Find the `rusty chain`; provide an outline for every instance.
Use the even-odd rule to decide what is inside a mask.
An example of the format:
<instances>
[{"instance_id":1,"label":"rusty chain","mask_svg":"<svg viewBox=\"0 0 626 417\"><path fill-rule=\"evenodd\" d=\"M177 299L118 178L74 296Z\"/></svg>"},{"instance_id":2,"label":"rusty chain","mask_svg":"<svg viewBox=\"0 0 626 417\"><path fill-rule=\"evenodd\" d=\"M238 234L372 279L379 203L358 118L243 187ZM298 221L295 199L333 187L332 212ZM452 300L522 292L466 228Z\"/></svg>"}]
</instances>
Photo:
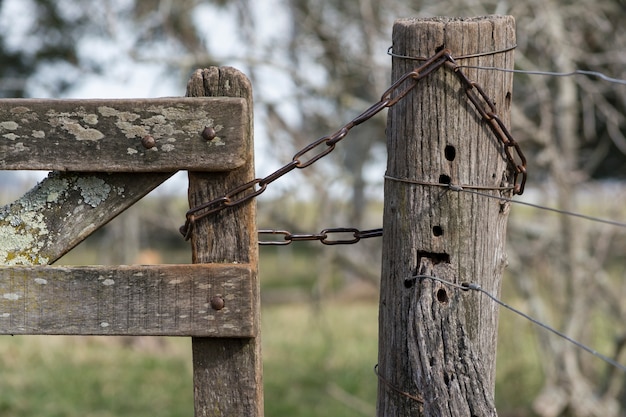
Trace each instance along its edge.
<instances>
[{"instance_id":1,"label":"rusty chain","mask_svg":"<svg viewBox=\"0 0 626 417\"><path fill-rule=\"evenodd\" d=\"M196 221L224 209L242 204L256 197L265 191L268 185L295 169L304 169L333 151L337 143L347 136L351 129L372 118L386 108L393 106L411 92L421 80L441 67L447 68L457 75L464 87L467 96L483 119L488 122L493 133L503 145L508 162L514 170L513 194L523 194L526 178L526 159L521 149L497 114L494 103L486 94L480 85L468 79L452 56L450 50L443 49L428 59L421 65L403 75L386 90L378 101L334 133L320 138L306 146L294 155L291 161L264 178L256 178L233 189L224 195L187 211L185 224L179 230L187 241L191 236ZM271 233L285 235L286 242L269 243L277 245L288 244L295 240L318 240L327 244L357 243L361 238L373 236L360 236L357 229L343 228L341 229L325 229L326 234L341 230L355 233L351 239L334 241L328 240L326 236L318 238L322 234L296 235L283 231ZM515 155L510 151L514 149Z\"/></svg>"},{"instance_id":2,"label":"rusty chain","mask_svg":"<svg viewBox=\"0 0 626 417\"><path fill-rule=\"evenodd\" d=\"M453 71L461 81L464 86L466 94L480 115L488 124L495 136L499 139L502 144L509 163L514 170L513 187L513 193L519 195L523 193L527 177L526 168L527 160L519 145L514 139L504 123L497 114L495 105L480 85L470 80L461 70L461 68L449 54L448 56L449 60L445 63L447 68ZM511 152L511 148L515 151L515 155Z\"/></svg>"},{"instance_id":3,"label":"rusty chain","mask_svg":"<svg viewBox=\"0 0 626 417\"><path fill-rule=\"evenodd\" d=\"M283 236L282 240L259 240L259 245L287 245L297 241L318 241L325 245L330 245L353 244L358 242L363 239L382 236L383 229L381 228L366 230L361 230L354 228L327 228L315 234L294 234L288 231L282 230L270 230L264 229L258 231L259 238L263 235ZM335 235L334 238L328 235Z\"/></svg>"}]
</instances>

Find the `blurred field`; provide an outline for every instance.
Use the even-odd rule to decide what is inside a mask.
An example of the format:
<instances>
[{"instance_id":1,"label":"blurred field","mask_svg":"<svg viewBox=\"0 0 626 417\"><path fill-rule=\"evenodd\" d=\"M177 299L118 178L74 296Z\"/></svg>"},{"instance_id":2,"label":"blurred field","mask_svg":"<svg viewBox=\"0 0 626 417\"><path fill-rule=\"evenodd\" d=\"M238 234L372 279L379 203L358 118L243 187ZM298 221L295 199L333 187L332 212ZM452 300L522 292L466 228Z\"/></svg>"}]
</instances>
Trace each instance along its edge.
<instances>
[{"instance_id":1,"label":"blurred field","mask_svg":"<svg viewBox=\"0 0 626 417\"><path fill-rule=\"evenodd\" d=\"M186 339L151 341L142 345L131 345L129 340L114 338L39 336L4 336L0 340L0 414L4 417L56 417L163 416L192 416L191 364L189 359L190 341Z\"/></svg>"},{"instance_id":2,"label":"blurred field","mask_svg":"<svg viewBox=\"0 0 626 417\"><path fill-rule=\"evenodd\" d=\"M6 336L0 339L0 415L4 417L57 416L129 417L192 416L193 410L190 338L155 338ZM373 367L376 362L376 309L374 305L357 304L349 306L327 306L317 311L309 305L284 305L265 308L263 314L264 368L266 416L348 416L373 415L376 383Z\"/></svg>"}]
</instances>

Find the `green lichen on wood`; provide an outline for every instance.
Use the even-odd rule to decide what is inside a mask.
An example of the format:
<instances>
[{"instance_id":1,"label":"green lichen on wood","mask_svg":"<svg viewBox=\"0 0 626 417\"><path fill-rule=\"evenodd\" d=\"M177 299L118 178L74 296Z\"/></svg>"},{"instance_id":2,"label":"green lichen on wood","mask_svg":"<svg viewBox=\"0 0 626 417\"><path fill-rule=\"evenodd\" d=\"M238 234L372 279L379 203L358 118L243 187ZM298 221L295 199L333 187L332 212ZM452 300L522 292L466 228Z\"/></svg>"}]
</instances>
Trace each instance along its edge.
<instances>
[{"instance_id":1,"label":"green lichen on wood","mask_svg":"<svg viewBox=\"0 0 626 417\"><path fill-rule=\"evenodd\" d=\"M7 265L27 265L48 264L49 258L39 255L48 238L49 232L43 209L57 201L67 193L68 181L61 178L55 178L51 176L45 181L36 186L15 202L0 209L0 263Z\"/></svg>"},{"instance_id":2,"label":"green lichen on wood","mask_svg":"<svg viewBox=\"0 0 626 417\"><path fill-rule=\"evenodd\" d=\"M96 207L109 196L111 190L111 186L101 179L93 176L86 176L77 178L76 185L79 189L84 203L89 205L92 207Z\"/></svg>"},{"instance_id":3,"label":"green lichen on wood","mask_svg":"<svg viewBox=\"0 0 626 417\"><path fill-rule=\"evenodd\" d=\"M112 187L102 178L94 175L61 173L53 172L43 181L13 203L0 208L0 264L9 265L44 265L50 263L50 257L44 254L46 248L51 241L62 239L63 227L58 226L59 222L70 221L73 216L85 210L94 209L108 199L112 192L119 195L124 193L123 189ZM74 200L71 211L65 215L60 212L61 206ZM51 229L51 223L57 223L57 226Z\"/></svg>"}]
</instances>

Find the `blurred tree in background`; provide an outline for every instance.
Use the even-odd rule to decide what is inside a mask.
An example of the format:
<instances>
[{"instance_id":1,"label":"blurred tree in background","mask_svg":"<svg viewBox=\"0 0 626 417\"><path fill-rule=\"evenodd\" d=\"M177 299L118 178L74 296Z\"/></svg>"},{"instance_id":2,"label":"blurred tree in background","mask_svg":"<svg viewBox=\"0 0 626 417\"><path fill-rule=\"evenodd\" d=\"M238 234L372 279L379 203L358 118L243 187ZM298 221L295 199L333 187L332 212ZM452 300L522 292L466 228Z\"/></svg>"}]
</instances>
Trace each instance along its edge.
<instances>
[{"instance_id":1,"label":"blurred tree in background","mask_svg":"<svg viewBox=\"0 0 626 417\"><path fill-rule=\"evenodd\" d=\"M0 97L69 96L91 79L110 84L130 79L140 70L174 86L169 95L183 94L185 81L194 69L211 65L235 65L247 74L255 87L255 120L259 176L264 176L287 161L303 146L337 129L375 101L389 84L390 59L385 53L391 42L391 29L395 18L415 16L472 16L496 13L513 15L517 21L516 67L525 70L552 70L566 73L578 69L600 71L617 78L626 78L626 34L622 29L626 7L623 0L531 0L523 2L466 0L440 1L361 0L349 1L278 0L260 1L138 0L68 1L42 0L2 0L0 4ZM536 202L570 210L623 219L623 188L613 181L611 188L592 181L626 176L626 87L591 77L564 78L518 74L515 79L512 131L529 158L529 193ZM620 229L597 226L567 217L513 209L509 234L510 272L505 286L536 318L554 324L574 338L593 344L619 359L626 339L626 312L624 306L624 232ZM291 175L289 180L276 183L259 204L261 225L300 232L316 232L325 227L373 228L380 225L385 146L383 115L354 130L329 158L308 169ZM625 410L624 377L573 347L539 330L537 340L543 387L534 388L534 412L541 416L617 416ZM380 242L367 241L355 247L320 252L311 261L318 296L326 293L331 285L328 277L338 273L345 282L378 282ZM176 234L176 214L166 228ZM499 385L516 384L511 373Z\"/></svg>"}]
</instances>

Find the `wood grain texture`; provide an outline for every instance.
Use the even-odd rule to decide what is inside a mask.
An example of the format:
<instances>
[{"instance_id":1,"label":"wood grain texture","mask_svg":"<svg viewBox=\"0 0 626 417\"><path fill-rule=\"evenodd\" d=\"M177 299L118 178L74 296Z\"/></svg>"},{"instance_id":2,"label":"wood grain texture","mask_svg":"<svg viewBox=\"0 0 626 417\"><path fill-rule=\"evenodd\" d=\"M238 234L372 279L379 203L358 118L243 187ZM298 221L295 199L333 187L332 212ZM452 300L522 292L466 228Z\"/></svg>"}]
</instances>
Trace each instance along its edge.
<instances>
[{"instance_id":1,"label":"wood grain texture","mask_svg":"<svg viewBox=\"0 0 626 417\"><path fill-rule=\"evenodd\" d=\"M44 170L122 172L163 172L180 170L223 171L242 166L245 162L245 145L242 138L248 117L246 102L238 98L161 98L157 99L58 100L10 99L0 100L0 170ZM212 127L217 136L209 141L200 136L206 125ZM155 139L155 146L148 149L142 145L142 138L149 135Z\"/></svg>"},{"instance_id":2,"label":"wood grain texture","mask_svg":"<svg viewBox=\"0 0 626 417\"><path fill-rule=\"evenodd\" d=\"M92 233L129 207L170 177L174 173L146 173L142 174L120 173L109 174L105 173L54 172L19 199L12 203L0 208L0 265L44 265L53 263Z\"/></svg>"},{"instance_id":3,"label":"wood grain texture","mask_svg":"<svg viewBox=\"0 0 626 417\"><path fill-rule=\"evenodd\" d=\"M493 294L499 294L501 276L506 263L505 242L508 205L485 197L451 191L445 188L387 180L385 186L383 253L379 322L379 373L399 390L424 398L422 404L391 390L385 383L379 383L378 416L417 416L496 415L493 401L498 308L494 303L477 292L463 292L436 281L426 279L407 283L405 279L418 273L434 276L457 283L474 282ZM387 131L388 155L387 176L436 183L448 180L455 184L498 187L509 184L511 178L502 147L468 100L460 83L452 72L441 69L422 81L408 96L389 111ZM398 20L394 25L393 48L398 55L431 56L442 47L449 48L455 56L498 50L515 44L513 17L490 16L470 19L435 18ZM495 102L500 118L509 126L512 76L507 73L462 69L470 79L478 82ZM508 52L461 60L460 64L513 68L513 52ZM393 58L392 79L396 79L419 64L411 60ZM499 196L501 191L485 191Z\"/></svg>"},{"instance_id":4,"label":"wood grain texture","mask_svg":"<svg viewBox=\"0 0 626 417\"><path fill-rule=\"evenodd\" d=\"M249 337L257 333L257 324L253 318L251 277L254 270L249 265L215 264L197 265L103 266L68 267L0 267L0 334L124 335L199 336L222 337ZM220 297L224 302L224 307L218 311L211 307L212 297Z\"/></svg>"},{"instance_id":5,"label":"wood grain texture","mask_svg":"<svg viewBox=\"0 0 626 417\"><path fill-rule=\"evenodd\" d=\"M232 339L192 338L194 375L195 413L196 417L205 416L261 417L263 412L262 365L260 333L247 339ZM234 171L212 175L196 172L189 172L189 197L190 207L209 201L254 178L252 127L252 90L249 80L240 72L233 68L223 67L211 67L194 73L188 82L187 96L221 96L240 97L246 100L250 117L246 132L246 165ZM239 262L258 265L256 217L256 206L254 201L244 205L222 211L197 222L191 240L194 263L221 262ZM257 275L253 274L251 278L255 319L258 324L260 308L259 285Z\"/></svg>"}]
</instances>

